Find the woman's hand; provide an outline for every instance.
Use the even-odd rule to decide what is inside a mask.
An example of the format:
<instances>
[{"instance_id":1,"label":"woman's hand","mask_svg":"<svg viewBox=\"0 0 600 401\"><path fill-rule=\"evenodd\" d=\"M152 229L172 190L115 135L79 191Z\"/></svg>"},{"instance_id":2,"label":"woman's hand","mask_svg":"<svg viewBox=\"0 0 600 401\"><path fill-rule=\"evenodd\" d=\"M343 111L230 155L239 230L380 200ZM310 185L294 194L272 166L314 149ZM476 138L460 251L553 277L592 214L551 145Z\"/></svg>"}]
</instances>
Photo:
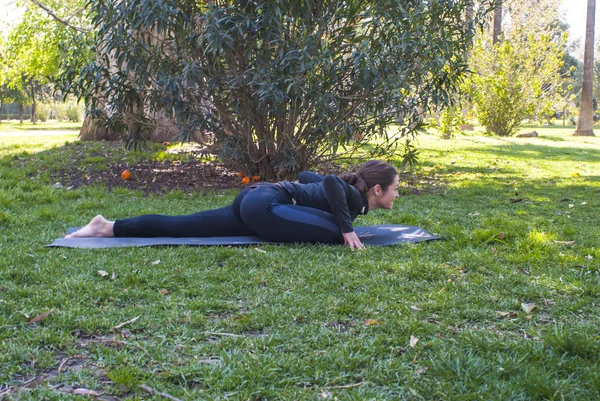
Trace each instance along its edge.
<instances>
[{"instance_id":1,"label":"woman's hand","mask_svg":"<svg viewBox=\"0 0 600 401\"><path fill-rule=\"evenodd\" d=\"M358 237L354 231L346 233L342 233L346 245L350 247L353 252L354 248L361 249L365 249L364 245L363 245Z\"/></svg>"}]
</instances>

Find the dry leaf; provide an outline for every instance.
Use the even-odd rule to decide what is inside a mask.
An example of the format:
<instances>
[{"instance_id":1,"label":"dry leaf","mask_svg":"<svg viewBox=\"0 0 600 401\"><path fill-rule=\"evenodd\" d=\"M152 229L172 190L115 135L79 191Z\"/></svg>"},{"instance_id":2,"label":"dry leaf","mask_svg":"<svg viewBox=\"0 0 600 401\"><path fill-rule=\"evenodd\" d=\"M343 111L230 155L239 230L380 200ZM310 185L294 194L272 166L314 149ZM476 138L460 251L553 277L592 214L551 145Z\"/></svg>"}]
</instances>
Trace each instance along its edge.
<instances>
[{"instance_id":1,"label":"dry leaf","mask_svg":"<svg viewBox=\"0 0 600 401\"><path fill-rule=\"evenodd\" d=\"M102 270L98 270L97 272L99 276L100 275L103 278L109 275L108 274L106 271Z\"/></svg>"},{"instance_id":2,"label":"dry leaf","mask_svg":"<svg viewBox=\"0 0 600 401\"><path fill-rule=\"evenodd\" d=\"M427 368L425 367L426 368L422 367L418 367L420 368L417 368L416 373L417 375L421 375L426 372Z\"/></svg>"},{"instance_id":3,"label":"dry leaf","mask_svg":"<svg viewBox=\"0 0 600 401\"><path fill-rule=\"evenodd\" d=\"M496 311L496 315L497 314L502 317L506 317L510 315L510 312Z\"/></svg>"},{"instance_id":4,"label":"dry leaf","mask_svg":"<svg viewBox=\"0 0 600 401\"><path fill-rule=\"evenodd\" d=\"M556 244L571 246L575 245L575 241L560 241L554 240L553 242Z\"/></svg>"},{"instance_id":5,"label":"dry leaf","mask_svg":"<svg viewBox=\"0 0 600 401\"><path fill-rule=\"evenodd\" d=\"M117 277L115 272L113 271L111 275L111 280L115 280L116 276Z\"/></svg>"},{"instance_id":6,"label":"dry leaf","mask_svg":"<svg viewBox=\"0 0 600 401\"><path fill-rule=\"evenodd\" d=\"M593 260L593 256L589 254L583 258L585 258L585 259L589 260Z\"/></svg>"},{"instance_id":7,"label":"dry leaf","mask_svg":"<svg viewBox=\"0 0 600 401\"><path fill-rule=\"evenodd\" d=\"M74 390L73 391L74 394L83 395L87 395L97 397L95 396L100 396L101 394L95 391L83 388L79 388Z\"/></svg>"},{"instance_id":8,"label":"dry leaf","mask_svg":"<svg viewBox=\"0 0 600 401\"><path fill-rule=\"evenodd\" d=\"M157 260L156 260L151 263L152 265L156 265L160 263L162 261L159 259Z\"/></svg>"},{"instance_id":9,"label":"dry leaf","mask_svg":"<svg viewBox=\"0 0 600 401\"><path fill-rule=\"evenodd\" d=\"M568 207L570 208L572 208L576 205L572 204L569 204Z\"/></svg>"},{"instance_id":10,"label":"dry leaf","mask_svg":"<svg viewBox=\"0 0 600 401\"><path fill-rule=\"evenodd\" d=\"M522 310L529 314L529 312L530 314L535 307L536 307L535 303L522 303L521 306Z\"/></svg>"},{"instance_id":11,"label":"dry leaf","mask_svg":"<svg viewBox=\"0 0 600 401\"><path fill-rule=\"evenodd\" d=\"M479 216L481 214L477 212L471 212L473 213L469 213L468 216L473 217Z\"/></svg>"},{"instance_id":12,"label":"dry leaf","mask_svg":"<svg viewBox=\"0 0 600 401\"><path fill-rule=\"evenodd\" d=\"M410 338L409 343L410 347L414 348L419 341L419 339L411 335Z\"/></svg>"},{"instance_id":13,"label":"dry leaf","mask_svg":"<svg viewBox=\"0 0 600 401\"><path fill-rule=\"evenodd\" d=\"M54 309L51 309L30 320L28 323L27 321L27 325L30 325L36 323L45 318L49 315L48 314L54 311Z\"/></svg>"},{"instance_id":14,"label":"dry leaf","mask_svg":"<svg viewBox=\"0 0 600 401\"><path fill-rule=\"evenodd\" d=\"M168 290L163 288L164 289L160 289L159 291L162 295L166 296L171 294L171 291Z\"/></svg>"},{"instance_id":15,"label":"dry leaf","mask_svg":"<svg viewBox=\"0 0 600 401\"><path fill-rule=\"evenodd\" d=\"M262 253L266 254L267 252L259 248L254 248L254 250Z\"/></svg>"},{"instance_id":16,"label":"dry leaf","mask_svg":"<svg viewBox=\"0 0 600 401\"><path fill-rule=\"evenodd\" d=\"M369 326L378 325L384 324L384 321L380 321L375 319L366 319L364 323L365 326Z\"/></svg>"},{"instance_id":17,"label":"dry leaf","mask_svg":"<svg viewBox=\"0 0 600 401\"><path fill-rule=\"evenodd\" d=\"M419 309L418 306L414 305L410 307L411 310L416 311L421 311L420 307Z\"/></svg>"}]
</instances>

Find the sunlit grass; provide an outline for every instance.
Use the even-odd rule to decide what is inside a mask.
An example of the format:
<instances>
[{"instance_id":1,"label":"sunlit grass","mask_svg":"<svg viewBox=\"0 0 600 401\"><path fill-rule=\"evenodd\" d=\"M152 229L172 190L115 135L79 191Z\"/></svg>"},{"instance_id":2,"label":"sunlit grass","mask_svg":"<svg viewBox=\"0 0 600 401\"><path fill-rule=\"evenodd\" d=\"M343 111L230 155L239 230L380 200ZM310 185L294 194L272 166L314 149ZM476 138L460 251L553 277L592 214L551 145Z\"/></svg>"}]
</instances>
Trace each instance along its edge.
<instances>
[{"instance_id":1,"label":"sunlit grass","mask_svg":"<svg viewBox=\"0 0 600 401\"><path fill-rule=\"evenodd\" d=\"M111 219L153 212L180 214L226 205L233 199L234 191L212 195L173 193L153 197L123 189L108 192L100 187L56 189L49 173L76 159L101 163L100 154L128 157L121 151L110 153L102 143L71 143L77 136L28 137L27 143L0 138L0 394L11 386L11 399L80 399L72 393L75 388L92 389L118 399L150 399L138 386L144 384L182 399L238 400L257 399L313 400L318 399L495 400L600 399L600 334L600 261L598 217L600 210L600 138L571 137L571 131L535 126L539 138L496 138L470 132L445 141L434 135L419 136L421 163L411 184L427 190L418 196L406 190L392 211L375 211L359 219L358 224L415 224L444 237L444 241L372 249L353 253L344 247L295 245L207 248L177 247L94 250L51 249L43 247L71 226L81 225L100 211ZM51 310L45 319L28 326L27 320ZM18 387L37 376L39 382L27 389ZM524 311L522 303L536 304L530 314ZM119 324L140 316L136 321L115 330ZM166 157L155 150L152 158Z\"/></svg>"}]
</instances>

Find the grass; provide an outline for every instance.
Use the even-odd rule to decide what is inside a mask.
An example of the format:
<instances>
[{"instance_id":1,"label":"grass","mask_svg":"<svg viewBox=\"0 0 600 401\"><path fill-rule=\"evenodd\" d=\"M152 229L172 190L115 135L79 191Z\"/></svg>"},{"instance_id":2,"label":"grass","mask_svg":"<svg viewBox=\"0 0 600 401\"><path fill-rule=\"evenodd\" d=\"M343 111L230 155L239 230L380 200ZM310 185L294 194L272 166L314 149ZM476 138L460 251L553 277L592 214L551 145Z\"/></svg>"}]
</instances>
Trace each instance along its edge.
<instances>
[{"instance_id":1,"label":"grass","mask_svg":"<svg viewBox=\"0 0 600 401\"><path fill-rule=\"evenodd\" d=\"M81 127L83 122L58 122L56 121L40 122L33 124L29 121L24 121L22 125L18 121L12 120L8 121L4 120L0 122L0 133L15 132L13 133L25 132L30 133L40 131L76 131L77 134Z\"/></svg>"},{"instance_id":2,"label":"grass","mask_svg":"<svg viewBox=\"0 0 600 401\"><path fill-rule=\"evenodd\" d=\"M540 128L540 138L496 138L475 134L444 141L430 134L419 137L422 164L417 171L416 179L437 185L420 196L404 195L391 212L375 211L359 219L358 224L392 223L418 225L444 237L444 241L373 249L353 253L344 247L299 245L207 248L177 247L94 250L51 249L43 247L71 226L81 225L99 212L113 218L153 212L180 214L228 204L235 193L185 195L180 192L150 197L123 189L108 192L100 187L54 190L51 172L68 163L70 151L97 152L101 144L63 144L74 140L74 135L48 137L39 142L14 142L12 137L0 136L0 393L12 400L84 400L72 390L84 387L105 394L98 399L162 399L140 391L140 383L182 399L231 400L399 399L404 400L600 400L600 301L600 261L598 217L600 210L600 139L569 137L569 129ZM522 309L521 303L536 303L530 315ZM29 320L51 310L41 321L27 326ZM140 316L117 330L117 325ZM554 241L576 241L572 246Z\"/></svg>"}]
</instances>

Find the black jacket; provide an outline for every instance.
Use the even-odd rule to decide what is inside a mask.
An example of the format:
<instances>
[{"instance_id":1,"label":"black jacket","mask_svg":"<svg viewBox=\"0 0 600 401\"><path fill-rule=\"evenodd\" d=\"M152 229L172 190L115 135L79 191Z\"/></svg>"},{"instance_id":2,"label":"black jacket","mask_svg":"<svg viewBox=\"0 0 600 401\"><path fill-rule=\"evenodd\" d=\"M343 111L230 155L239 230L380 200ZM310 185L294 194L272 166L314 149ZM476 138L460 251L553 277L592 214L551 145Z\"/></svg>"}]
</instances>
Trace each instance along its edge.
<instances>
[{"instance_id":1,"label":"black jacket","mask_svg":"<svg viewBox=\"0 0 600 401\"><path fill-rule=\"evenodd\" d=\"M335 175L328 175L324 177L319 176L313 173L300 173L299 179L299 183L283 181L278 184L294 204L313 208L329 212L335 215L341 228L342 233L353 232L352 222L359 214L367 214L368 210L368 202L366 197L355 187L348 184ZM309 183L302 182L312 181Z\"/></svg>"}]
</instances>

